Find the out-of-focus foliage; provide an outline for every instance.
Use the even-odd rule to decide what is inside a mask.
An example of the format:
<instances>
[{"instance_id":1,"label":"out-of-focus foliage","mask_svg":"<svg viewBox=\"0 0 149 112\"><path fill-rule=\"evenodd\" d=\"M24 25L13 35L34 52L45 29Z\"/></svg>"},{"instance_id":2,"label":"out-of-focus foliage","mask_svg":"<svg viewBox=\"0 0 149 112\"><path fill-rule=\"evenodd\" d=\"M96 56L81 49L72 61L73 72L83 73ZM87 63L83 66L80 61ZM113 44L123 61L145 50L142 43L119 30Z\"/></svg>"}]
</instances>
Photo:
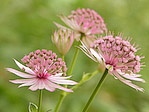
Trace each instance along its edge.
<instances>
[{"instance_id":1,"label":"out-of-focus foliage","mask_svg":"<svg viewBox=\"0 0 149 112\"><path fill-rule=\"evenodd\" d=\"M132 43L136 42L142 49L138 52L143 54L147 58L143 59L146 66L140 73L146 81L146 84L139 83L137 84L145 88L145 93L138 92L119 81L114 79L113 77L109 75L104 84L98 95L97 95L88 112L149 112L149 89L148 85L149 77L148 72L149 74L149 50L148 52L149 44L149 6L148 8L149 0L1 0L0 3L0 112L27 112L29 103L30 102L37 104L38 100L38 91L34 92L27 89L27 87L20 88L18 89L16 85L9 82L9 79L14 79L19 77L5 71L4 67L12 67L16 69L19 69L15 64L12 59L13 57L19 61L26 54L37 49L49 49L57 53L58 53L55 47L51 41L51 36L54 31L56 27L53 23L54 21L62 23L56 15L63 14L67 15L70 14L72 10L76 10L78 8L88 8L93 9L99 13L104 19L107 25L108 29L117 33L119 32L123 32L125 36L129 36L133 38ZM88 99L94 88L97 82L101 77L100 73L92 78L91 80L84 84L80 87L73 93L68 95L64 101L61 108L60 112L81 112ZM76 65L73 72L73 79L77 81L81 79L83 72L92 72L97 69L98 65L88 58L87 56L80 52L78 58ZM58 90L55 92L51 93L45 90L44 89L43 98L43 105L42 110L45 112L54 108L58 100L60 91ZM75 47L75 43L65 58L68 66L70 65L72 57L74 53Z\"/></svg>"}]
</instances>

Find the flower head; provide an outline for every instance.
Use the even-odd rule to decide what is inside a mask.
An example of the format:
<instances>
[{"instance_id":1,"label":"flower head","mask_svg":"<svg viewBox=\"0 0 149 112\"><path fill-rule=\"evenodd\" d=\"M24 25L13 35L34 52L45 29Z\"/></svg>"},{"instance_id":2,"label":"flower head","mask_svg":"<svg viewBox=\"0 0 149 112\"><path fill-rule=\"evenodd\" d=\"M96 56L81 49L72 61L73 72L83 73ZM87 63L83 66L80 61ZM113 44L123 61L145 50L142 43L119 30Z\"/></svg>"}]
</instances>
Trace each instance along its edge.
<instances>
[{"instance_id":1,"label":"flower head","mask_svg":"<svg viewBox=\"0 0 149 112\"><path fill-rule=\"evenodd\" d=\"M80 8L75 11L72 11L72 14L67 17L63 15L61 16L60 17L62 21L74 31L77 33L75 37L76 40L79 41L81 39L83 42L82 38L88 38L89 36L88 42L90 39L93 40L92 38L95 38L94 34L102 34L107 32L107 29L103 19L98 13L93 10L92 10L88 8L89 9L83 9L85 8L81 9ZM57 23L54 23L60 28L67 29L67 28ZM82 36L84 37L81 37Z\"/></svg>"},{"instance_id":2,"label":"flower head","mask_svg":"<svg viewBox=\"0 0 149 112\"><path fill-rule=\"evenodd\" d=\"M136 90L143 91L144 89L139 87L131 82L131 80L144 82L146 81L138 77L142 76L139 74L135 74L139 72L143 63L140 63L141 59L145 57L144 56L140 57L139 55L135 55L138 49L135 46L135 44L131 45L130 42L129 38L127 39L128 38L123 39L120 35L114 37L113 35L109 35L96 39L98 40L94 41L94 44L92 44L90 49L88 49L82 42L82 45L80 47L83 52L89 57L93 60L102 64L108 69L110 74L121 81L130 86L136 89Z\"/></svg>"},{"instance_id":3,"label":"flower head","mask_svg":"<svg viewBox=\"0 0 149 112\"><path fill-rule=\"evenodd\" d=\"M56 33L56 30L53 36L52 34L52 41L56 46L58 50L61 55L64 55L68 52L72 45L74 40L74 32L71 31L67 29L59 29Z\"/></svg>"},{"instance_id":4,"label":"flower head","mask_svg":"<svg viewBox=\"0 0 149 112\"><path fill-rule=\"evenodd\" d=\"M57 57L56 53L52 53L52 51L43 49L42 51L38 50L35 51L35 53L31 52L28 56L26 54L22 60L23 63L26 64L27 67L24 66L14 59L15 63L17 64L19 68L26 72L26 73L21 72L11 68L6 68L9 72L13 73L20 77L24 78L26 79L22 79L10 80L10 82L18 84L22 84L18 87L27 86L31 86L28 88L32 90L33 91L34 91L38 89L47 89L47 90L52 92L56 90L56 88L69 92L74 92L70 89L66 88L59 85L58 84L74 85L78 83L75 82L70 80L65 80L71 77L63 77L66 75L65 73L67 69L65 63L61 58L57 58Z\"/></svg>"}]
</instances>

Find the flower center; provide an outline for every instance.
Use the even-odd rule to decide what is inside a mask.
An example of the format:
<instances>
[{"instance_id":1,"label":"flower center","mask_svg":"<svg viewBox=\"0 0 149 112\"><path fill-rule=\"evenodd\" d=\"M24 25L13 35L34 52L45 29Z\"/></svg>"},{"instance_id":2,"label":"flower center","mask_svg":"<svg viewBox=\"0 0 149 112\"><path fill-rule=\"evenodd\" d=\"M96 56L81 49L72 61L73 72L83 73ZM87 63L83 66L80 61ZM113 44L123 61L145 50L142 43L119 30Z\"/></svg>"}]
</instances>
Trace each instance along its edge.
<instances>
[{"instance_id":1,"label":"flower center","mask_svg":"<svg viewBox=\"0 0 149 112\"><path fill-rule=\"evenodd\" d=\"M110 71L113 71L113 66L108 64L107 66L106 64L106 68Z\"/></svg>"},{"instance_id":2,"label":"flower center","mask_svg":"<svg viewBox=\"0 0 149 112\"><path fill-rule=\"evenodd\" d=\"M48 75L43 73L39 73L37 76L37 78L42 79L47 79L47 77Z\"/></svg>"},{"instance_id":3,"label":"flower center","mask_svg":"<svg viewBox=\"0 0 149 112\"><path fill-rule=\"evenodd\" d=\"M57 58L57 57L56 53L52 53L52 51L48 50L50 51L48 51L44 49L41 50L43 51L37 50L36 49L35 53L31 52L28 56L26 55L23 59L22 57L22 62L26 64L29 68L35 72L37 76L36 77L45 79L46 78L50 75L48 74L56 75L54 74L60 73L64 73L64 75L67 75L63 72L66 72L67 68L64 61L61 58Z\"/></svg>"}]
</instances>

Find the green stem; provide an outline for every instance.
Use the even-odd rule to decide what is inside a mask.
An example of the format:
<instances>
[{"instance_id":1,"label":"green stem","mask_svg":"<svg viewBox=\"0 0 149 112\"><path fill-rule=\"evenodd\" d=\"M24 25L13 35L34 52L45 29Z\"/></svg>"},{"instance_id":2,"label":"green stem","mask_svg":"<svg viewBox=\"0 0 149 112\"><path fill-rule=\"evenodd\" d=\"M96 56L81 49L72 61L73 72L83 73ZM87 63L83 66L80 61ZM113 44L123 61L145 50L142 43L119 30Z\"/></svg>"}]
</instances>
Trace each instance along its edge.
<instances>
[{"instance_id":1,"label":"green stem","mask_svg":"<svg viewBox=\"0 0 149 112\"><path fill-rule=\"evenodd\" d=\"M57 105L55 109L55 112L58 112L62 103L64 99L65 95L61 94Z\"/></svg>"},{"instance_id":2,"label":"green stem","mask_svg":"<svg viewBox=\"0 0 149 112\"><path fill-rule=\"evenodd\" d=\"M72 62L70 69L68 73L68 77L69 76L71 75L76 61L79 51L79 50L80 49L76 48L74 56Z\"/></svg>"},{"instance_id":3,"label":"green stem","mask_svg":"<svg viewBox=\"0 0 149 112\"><path fill-rule=\"evenodd\" d=\"M106 68L103 75L99 81L95 89L89 99L85 107L82 112L86 112L90 105L96 95L98 91L105 79L108 73L108 69Z\"/></svg>"},{"instance_id":4,"label":"green stem","mask_svg":"<svg viewBox=\"0 0 149 112\"><path fill-rule=\"evenodd\" d=\"M62 59L64 62L64 55L62 55Z\"/></svg>"},{"instance_id":5,"label":"green stem","mask_svg":"<svg viewBox=\"0 0 149 112\"><path fill-rule=\"evenodd\" d=\"M55 109L55 112L58 112L60 108L61 104L62 103L65 96L64 94L61 94L58 102ZM62 56L63 62L64 60L64 56Z\"/></svg>"},{"instance_id":6,"label":"green stem","mask_svg":"<svg viewBox=\"0 0 149 112\"><path fill-rule=\"evenodd\" d=\"M70 69L67 75L68 76L70 76L72 73L74 66L76 62L77 57L79 53L79 49L77 48L76 48L74 56L71 64ZM56 104L55 112L58 112L61 105L64 99L67 94L68 93L64 91L62 92L57 105ZM83 36L82 33L80 38L82 39ZM77 46L81 43L79 42L78 42ZM64 56L62 56L63 61L64 60ZM63 86L67 88L67 85Z\"/></svg>"},{"instance_id":7,"label":"green stem","mask_svg":"<svg viewBox=\"0 0 149 112\"><path fill-rule=\"evenodd\" d=\"M42 98L42 90L40 90L39 93L39 101L38 108L38 112L41 112L41 108Z\"/></svg>"},{"instance_id":8,"label":"green stem","mask_svg":"<svg viewBox=\"0 0 149 112\"><path fill-rule=\"evenodd\" d=\"M55 112L58 112L61 105L63 101L65 96L66 96L66 92L64 90L61 94L58 102L55 109ZM77 58L78 52L79 54L79 50L80 49L76 48L75 55L74 55L72 63L69 71L68 76L70 76L73 70L73 68L75 64ZM62 56L63 61L64 59L64 57ZM67 85L64 86L67 88Z\"/></svg>"}]
</instances>

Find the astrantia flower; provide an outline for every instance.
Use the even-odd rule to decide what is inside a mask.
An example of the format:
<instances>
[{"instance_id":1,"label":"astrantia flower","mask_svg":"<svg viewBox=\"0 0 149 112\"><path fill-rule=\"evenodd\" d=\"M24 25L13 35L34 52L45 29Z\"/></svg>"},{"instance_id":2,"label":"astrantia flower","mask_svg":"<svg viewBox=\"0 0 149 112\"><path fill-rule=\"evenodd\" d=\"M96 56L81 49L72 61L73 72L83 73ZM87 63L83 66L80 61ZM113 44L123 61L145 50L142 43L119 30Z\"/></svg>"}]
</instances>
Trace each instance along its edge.
<instances>
[{"instance_id":1,"label":"astrantia flower","mask_svg":"<svg viewBox=\"0 0 149 112\"><path fill-rule=\"evenodd\" d=\"M135 89L141 91L145 90L144 89L139 87L131 82L132 81L130 80L135 81L145 82L146 81L138 77L142 76L139 74L135 74L138 73L140 71L140 67L141 67L143 63L140 63L141 59L145 57L142 56L141 58L139 55L135 55L138 49L135 46L135 44L131 45L130 42L129 37L128 39L126 38L124 39L120 36L122 35L116 36L114 37L113 35L109 35L104 37L98 38L95 42L94 40L94 44L92 44L90 49L88 49L82 42L82 45L80 47L83 52L94 61L98 62L103 65L109 70L109 74L110 74L121 81Z\"/></svg>"},{"instance_id":2,"label":"astrantia flower","mask_svg":"<svg viewBox=\"0 0 149 112\"><path fill-rule=\"evenodd\" d=\"M69 92L73 92L72 90L59 85L57 84L73 85L77 84L76 82L69 80L65 80L71 77L63 77L66 75L65 73L67 69L65 63L61 58L57 58L57 57L56 53L52 53L52 51L43 49L42 51L38 50L34 52L36 53L31 52L28 56L26 54L22 60L23 63L26 64L27 67L24 66L14 59L15 63L17 64L19 68L26 72L26 73L21 72L11 68L6 68L9 72L13 73L20 77L24 78L26 79L22 79L10 80L10 82L18 84L22 84L18 87L27 86L31 86L28 88L32 90L33 91L34 91L38 89L47 89L47 90L52 92L56 90L56 88Z\"/></svg>"},{"instance_id":3,"label":"astrantia flower","mask_svg":"<svg viewBox=\"0 0 149 112\"><path fill-rule=\"evenodd\" d=\"M94 34L102 34L107 32L107 29L103 19L98 13L93 10L91 10L88 8L87 10L83 8L84 9L77 9L76 11L72 11L72 14L67 17L63 15L61 16L60 17L62 21L74 31L78 34L77 35L75 38L76 38L78 42L80 40L80 36L81 38L82 42L83 41L87 40L88 42L91 38L92 41L94 37L95 38ZM56 24L57 26L61 28L65 29L67 28L57 23ZM81 35L82 35L84 36L82 38ZM83 39L86 38L85 40Z\"/></svg>"},{"instance_id":4,"label":"astrantia flower","mask_svg":"<svg viewBox=\"0 0 149 112\"><path fill-rule=\"evenodd\" d=\"M56 46L58 50L61 55L65 55L69 50L70 49L72 44L73 44L74 38L74 32L71 31L67 29L59 29L57 32L56 30L53 36L52 34L52 41Z\"/></svg>"}]
</instances>

